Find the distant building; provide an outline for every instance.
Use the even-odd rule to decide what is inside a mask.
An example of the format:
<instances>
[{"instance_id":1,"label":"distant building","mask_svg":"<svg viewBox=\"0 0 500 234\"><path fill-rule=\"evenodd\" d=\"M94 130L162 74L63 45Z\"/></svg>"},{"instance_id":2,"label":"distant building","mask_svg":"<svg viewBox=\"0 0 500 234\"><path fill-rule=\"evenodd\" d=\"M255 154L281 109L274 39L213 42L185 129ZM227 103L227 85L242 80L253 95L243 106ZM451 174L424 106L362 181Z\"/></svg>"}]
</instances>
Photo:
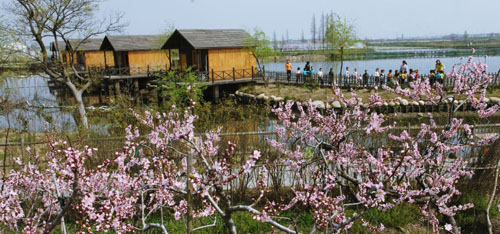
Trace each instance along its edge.
<instances>
[{"instance_id":1,"label":"distant building","mask_svg":"<svg viewBox=\"0 0 500 234\"><path fill-rule=\"evenodd\" d=\"M142 74L146 73L148 69L156 70L161 69L165 70L170 68L169 65L169 51L161 49L165 39L165 35L106 35L100 47L100 51L113 51L114 67L120 69L122 68L129 69L126 73L131 75L138 74Z\"/></svg>"},{"instance_id":2,"label":"distant building","mask_svg":"<svg viewBox=\"0 0 500 234\"><path fill-rule=\"evenodd\" d=\"M77 69L84 70L90 67L110 67L114 66L113 52L108 52L100 51L100 47L103 40L101 39L87 39L83 41L80 39L71 39L69 45L68 45L62 41L58 41L56 45L53 41L50 46L50 49L54 58L61 59L61 61L68 65L71 64L75 65ZM70 51L74 51L72 57Z\"/></svg>"},{"instance_id":3,"label":"distant building","mask_svg":"<svg viewBox=\"0 0 500 234\"><path fill-rule=\"evenodd\" d=\"M214 79L223 79L219 73L226 70L228 74L235 73L236 78L250 77L249 73L256 67L256 61L248 49L244 46L244 42L249 38L249 34L245 30L237 29L214 29L210 30L192 29L179 29L174 31L162 47L162 49L168 49L173 53L178 54L179 60L179 66L184 69L190 67L198 71L207 73L211 79L211 71L219 72ZM221 75L224 76L224 72Z\"/></svg>"}]
</instances>

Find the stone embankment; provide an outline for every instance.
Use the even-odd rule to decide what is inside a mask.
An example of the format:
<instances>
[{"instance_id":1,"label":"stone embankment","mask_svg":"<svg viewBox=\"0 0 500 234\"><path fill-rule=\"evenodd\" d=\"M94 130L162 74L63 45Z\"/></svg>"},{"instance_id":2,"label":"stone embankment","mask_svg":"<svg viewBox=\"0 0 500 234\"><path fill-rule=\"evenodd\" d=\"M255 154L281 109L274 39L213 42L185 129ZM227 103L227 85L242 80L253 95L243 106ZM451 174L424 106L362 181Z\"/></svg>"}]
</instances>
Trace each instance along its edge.
<instances>
[{"instance_id":1,"label":"stone embankment","mask_svg":"<svg viewBox=\"0 0 500 234\"><path fill-rule=\"evenodd\" d=\"M452 100L456 106L461 105L465 100L454 100L450 98L439 104L430 104L423 101L412 101L402 98L396 100L392 100L388 102L384 102L382 105L371 108L378 113L397 113L395 112L407 113L416 112L414 113L427 112L448 112L448 105ZM240 91L236 91L235 96L238 101L242 103L253 104L251 103L264 104L277 105L281 102L288 101L294 101L292 100L286 100L282 97L272 96L274 95L268 96L262 93L263 94L256 95ZM327 110L328 109L332 109L340 111L347 105L338 101L327 102L320 100L313 100L312 105L319 109ZM490 105L494 105L500 103L500 97L491 97L484 100ZM473 108L469 102L462 104L459 111L466 111L473 110ZM370 108L367 103L360 105L364 108ZM303 106L307 105L304 101Z\"/></svg>"}]
</instances>

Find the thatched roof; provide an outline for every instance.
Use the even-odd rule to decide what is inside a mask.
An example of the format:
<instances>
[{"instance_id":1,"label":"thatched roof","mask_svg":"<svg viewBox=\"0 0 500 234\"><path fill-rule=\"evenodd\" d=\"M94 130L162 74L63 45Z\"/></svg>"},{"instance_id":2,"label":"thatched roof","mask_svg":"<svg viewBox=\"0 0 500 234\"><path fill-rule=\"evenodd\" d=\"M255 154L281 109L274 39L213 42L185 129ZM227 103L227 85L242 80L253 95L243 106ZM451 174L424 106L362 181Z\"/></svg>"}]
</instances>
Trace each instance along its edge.
<instances>
[{"instance_id":1,"label":"thatched roof","mask_svg":"<svg viewBox=\"0 0 500 234\"><path fill-rule=\"evenodd\" d=\"M86 40L82 42L82 39L70 39L69 41L73 49L77 51L99 51L100 47L102 43L103 39L86 39ZM68 50L64 41L57 41L57 45L59 50ZM51 50L55 52L55 44L53 41L51 44Z\"/></svg>"},{"instance_id":2,"label":"thatched roof","mask_svg":"<svg viewBox=\"0 0 500 234\"><path fill-rule=\"evenodd\" d=\"M107 35L104 39L102 45L100 46L100 50L126 51L132 51L155 50L160 50L163 44L166 37L165 35Z\"/></svg>"},{"instance_id":3,"label":"thatched roof","mask_svg":"<svg viewBox=\"0 0 500 234\"><path fill-rule=\"evenodd\" d=\"M165 43L162 48L165 49L175 49L189 47L192 49L204 49L227 48L244 48L244 41L249 38L249 34L245 30L239 29L179 29L174 31L174 32Z\"/></svg>"}]
</instances>

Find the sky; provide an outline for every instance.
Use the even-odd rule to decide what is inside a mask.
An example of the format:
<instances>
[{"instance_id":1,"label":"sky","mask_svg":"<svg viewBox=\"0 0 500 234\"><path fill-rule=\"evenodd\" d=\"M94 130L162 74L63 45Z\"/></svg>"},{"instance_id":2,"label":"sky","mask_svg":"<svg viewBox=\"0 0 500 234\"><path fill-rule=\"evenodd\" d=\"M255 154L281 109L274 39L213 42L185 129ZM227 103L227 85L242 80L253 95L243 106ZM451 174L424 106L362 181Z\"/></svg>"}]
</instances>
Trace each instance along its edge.
<instances>
[{"instance_id":1,"label":"sky","mask_svg":"<svg viewBox=\"0 0 500 234\"><path fill-rule=\"evenodd\" d=\"M208 29L241 28L251 31L256 27L264 31L270 38L275 32L279 41L288 31L290 39L300 39L303 30L306 39L311 37L310 31L313 14L318 22L322 13L334 12L346 18L354 24L359 38L387 38L423 36L436 36L454 33L463 35L466 30L468 34L500 32L500 15L498 11L500 4L500 0L350 0L309 0L305 1L293 0L108 0L101 4L101 14L105 15L115 11L123 12L128 26L122 34L161 34L168 25L173 25L177 28L188 29ZM0 0L0 2L7 2L10 0Z\"/></svg>"}]
</instances>

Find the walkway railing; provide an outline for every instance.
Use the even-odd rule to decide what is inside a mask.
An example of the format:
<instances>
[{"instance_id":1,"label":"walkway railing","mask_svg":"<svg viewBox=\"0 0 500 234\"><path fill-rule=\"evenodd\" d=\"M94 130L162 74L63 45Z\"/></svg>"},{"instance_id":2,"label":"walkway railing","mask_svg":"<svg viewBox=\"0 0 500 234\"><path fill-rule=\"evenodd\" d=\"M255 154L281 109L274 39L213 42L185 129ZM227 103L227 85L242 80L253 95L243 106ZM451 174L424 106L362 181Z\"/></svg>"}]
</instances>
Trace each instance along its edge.
<instances>
[{"instance_id":1,"label":"walkway railing","mask_svg":"<svg viewBox=\"0 0 500 234\"><path fill-rule=\"evenodd\" d=\"M362 74L357 77L353 75L339 77L338 75L333 77L328 75L328 72L321 77L316 74L312 74L308 75L292 73L289 78L286 72L266 71L265 76L271 83L275 82L293 84L302 84L310 82L316 82L320 85L325 86L332 86L334 83L342 88L356 88L371 87L385 85L389 85L393 80L398 79L393 77L390 81L387 76L381 77L376 77L373 75L369 75L367 79L363 79ZM445 76L444 79L431 78L429 82L434 83L440 82L445 87L450 87L454 86L454 79L450 77ZM487 75L493 80L490 86L495 88L500 87L500 73L488 73ZM427 74L420 74L418 79L429 79L431 75ZM410 82L409 78L403 80L399 77L398 81L401 85L402 81L406 83Z\"/></svg>"}]
</instances>

